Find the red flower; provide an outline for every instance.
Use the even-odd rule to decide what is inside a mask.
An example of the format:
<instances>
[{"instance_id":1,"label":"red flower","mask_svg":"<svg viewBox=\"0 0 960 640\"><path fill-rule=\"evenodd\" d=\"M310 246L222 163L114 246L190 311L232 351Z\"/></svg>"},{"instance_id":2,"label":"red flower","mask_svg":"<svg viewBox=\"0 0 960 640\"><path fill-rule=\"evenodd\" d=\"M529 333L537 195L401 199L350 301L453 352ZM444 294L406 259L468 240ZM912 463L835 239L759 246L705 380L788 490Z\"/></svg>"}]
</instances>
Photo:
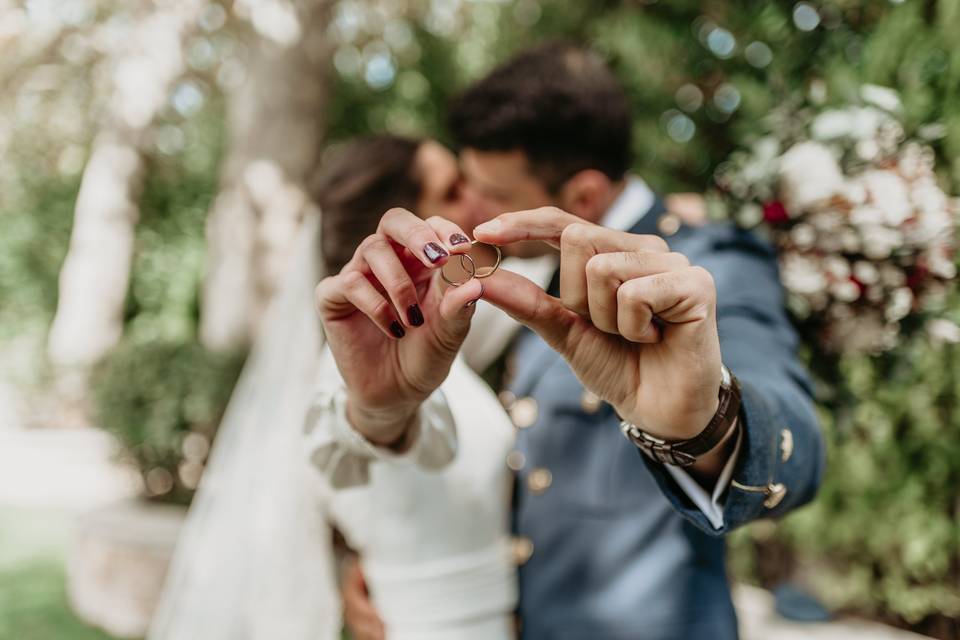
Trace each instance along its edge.
<instances>
[{"instance_id":1,"label":"red flower","mask_svg":"<svg viewBox=\"0 0 960 640\"><path fill-rule=\"evenodd\" d=\"M789 220L789 216L783 204L779 201L771 201L763 205L763 217L766 222L772 224L781 224L786 222Z\"/></svg>"},{"instance_id":2,"label":"red flower","mask_svg":"<svg viewBox=\"0 0 960 640\"><path fill-rule=\"evenodd\" d=\"M930 273L928 268L923 264L918 263L914 267L908 274L906 283L909 288L914 291L926 280Z\"/></svg>"},{"instance_id":3,"label":"red flower","mask_svg":"<svg viewBox=\"0 0 960 640\"><path fill-rule=\"evenodd\" d=\"M859 296L862 297L867 289L866 285L857 278L851 275L849 279L858 287L859 292Z\"/></svg>"}]
</instances>

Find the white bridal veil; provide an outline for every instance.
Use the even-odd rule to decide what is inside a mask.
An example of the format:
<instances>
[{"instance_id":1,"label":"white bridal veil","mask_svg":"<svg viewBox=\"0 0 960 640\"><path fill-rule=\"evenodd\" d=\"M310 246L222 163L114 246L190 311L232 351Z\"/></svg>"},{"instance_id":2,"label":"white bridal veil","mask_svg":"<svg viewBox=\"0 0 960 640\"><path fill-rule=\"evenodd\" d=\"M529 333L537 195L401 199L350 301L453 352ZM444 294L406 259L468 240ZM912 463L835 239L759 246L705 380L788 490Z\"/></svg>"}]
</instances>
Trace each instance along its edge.
<instances>
[{"instance_id":1,"label":"white bridal veil","mask_svg":"<svg viewBox=\"0 0 960 640\"><path fill-rule=\"evenodd\" d=\"M334 599L333 570L330 561L330 531L321 520L319 508L305 476L308 470L302 443L304 417L315 387L322 339L320 326L313 307L313 290L320 277L318 254L318 216L312 215L302 224L286 277L271 306L224 415L210 459L181 534L149 634L150 640L311 640L339 637L340 603Z\"/></svg>"}]
</instances>

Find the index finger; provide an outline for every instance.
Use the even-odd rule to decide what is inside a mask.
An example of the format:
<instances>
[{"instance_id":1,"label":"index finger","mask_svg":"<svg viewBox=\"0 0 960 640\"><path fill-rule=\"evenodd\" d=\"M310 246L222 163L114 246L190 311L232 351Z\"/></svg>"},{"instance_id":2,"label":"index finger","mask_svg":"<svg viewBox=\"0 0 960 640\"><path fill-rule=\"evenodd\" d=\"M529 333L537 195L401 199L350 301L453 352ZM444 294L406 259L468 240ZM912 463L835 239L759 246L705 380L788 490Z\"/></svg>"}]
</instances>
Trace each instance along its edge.
<instances>
[{"instance_id":1,"label":"index finger","mask_svg":"<svg viewBox=\"0 0 960 640\"><path fill-rule=\"evenodd\" d=\"M393 208L386 212L381 219L377 231L391 239L395 243L404 247L420 260L422 264L428 268L434 268L443 264L450 255L450 250L446 248L434 229L425 221L408 211L400 208Z\"/></svg>"},{"instance_id":2,"label":"index finger","mask_svg":"<svg viewBox=\"0 0 960 640\"><path fill-rule=\"evenodd\" d=\"M478 226L474 230L474 238L485 243L503 245L521 241L543 241L559 249L561 235L566 227L574 223L591 224L578 217L555 207L541 207L536 209L506 213Z\"/></svg>"}]
</instances>

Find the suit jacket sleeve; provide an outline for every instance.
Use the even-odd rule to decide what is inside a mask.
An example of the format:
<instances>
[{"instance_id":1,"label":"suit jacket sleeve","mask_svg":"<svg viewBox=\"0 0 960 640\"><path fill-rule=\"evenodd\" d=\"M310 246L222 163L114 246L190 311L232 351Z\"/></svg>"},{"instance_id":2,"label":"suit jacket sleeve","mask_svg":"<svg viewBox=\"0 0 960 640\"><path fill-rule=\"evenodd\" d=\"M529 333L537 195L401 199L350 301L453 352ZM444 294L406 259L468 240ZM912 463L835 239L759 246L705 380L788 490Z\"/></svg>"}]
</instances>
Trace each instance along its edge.
<instances>
[{"instance_id":1,"label":"suit jacket sleeve","mask_svg":"<svg viewBox=\"0 0 960 640\"><path fill-rule=\"evenodd\" d=\"M823 442L812 399L812 385L797 355L797 336L786 314L775 256L770 247L748 232L717 225L698 230L706 244L702 251L691 252L691 261L709 269L717 286L719 336L724 363L741 382L743 395L740 418L743 435L733 478L736 483L751 487L768 487L779 484L786 491L778 505L766 506L767 495L743 490L731 484L725 499L723 527L716 529L678 486L664 467L641 455L672 505L688 520L709 535L720 535L757 518L780 516L810 501L819 487L825 462Z\"/></svg>"}]
</instances>

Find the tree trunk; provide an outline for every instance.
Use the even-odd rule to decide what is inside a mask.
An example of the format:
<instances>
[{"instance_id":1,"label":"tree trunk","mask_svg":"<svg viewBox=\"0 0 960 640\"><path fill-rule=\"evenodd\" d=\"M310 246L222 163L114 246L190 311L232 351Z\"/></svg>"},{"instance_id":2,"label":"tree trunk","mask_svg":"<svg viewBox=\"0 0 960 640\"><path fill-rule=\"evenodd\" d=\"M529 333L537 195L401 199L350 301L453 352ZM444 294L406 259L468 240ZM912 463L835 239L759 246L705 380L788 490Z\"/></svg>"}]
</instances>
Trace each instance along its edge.
<instances>
[{"instance_id":1,"label":"tree trunk","mask_svg":"<svg viewBox=\"0 0 960 640\"><path fill-rule=\"evenodd\" d=\"M60 274L58 306L49 336L48 351L51 360L55 365L86 368L104 355L121 337L123 322L123 311L133 253L134 230L139 214L138 203L144 175L143 143L157 113L166 103L170 87L184 71L183 42L206 3L199 0L187 0L176 3L160 3L132 28L132 32L111 58L113 92L104 123L93 144L90 157L83 174L76 206L69 250Z\"/></svg>"},{"instance_id":2,"label":"tree trunk","mask_svg":"<svg viewBox=\"0 0 960 640\"><path fill-rule=\"evenodd\" d=\"M269 20L254 9L248 17L253 27L253 40L248 49L245 80L227 101L230 144L222 173L220 189L207 222L208 263L202 301L201 340L209 348L223 350L249 344L286 264L286 257L302 217L313 208L307 184L317 162L322 132L322 116L326 95L325 81L330 54L325 35L331 2L327 0L306 0L293 7L292 3L275 3Z\"/></svg>"}]
</instances>

